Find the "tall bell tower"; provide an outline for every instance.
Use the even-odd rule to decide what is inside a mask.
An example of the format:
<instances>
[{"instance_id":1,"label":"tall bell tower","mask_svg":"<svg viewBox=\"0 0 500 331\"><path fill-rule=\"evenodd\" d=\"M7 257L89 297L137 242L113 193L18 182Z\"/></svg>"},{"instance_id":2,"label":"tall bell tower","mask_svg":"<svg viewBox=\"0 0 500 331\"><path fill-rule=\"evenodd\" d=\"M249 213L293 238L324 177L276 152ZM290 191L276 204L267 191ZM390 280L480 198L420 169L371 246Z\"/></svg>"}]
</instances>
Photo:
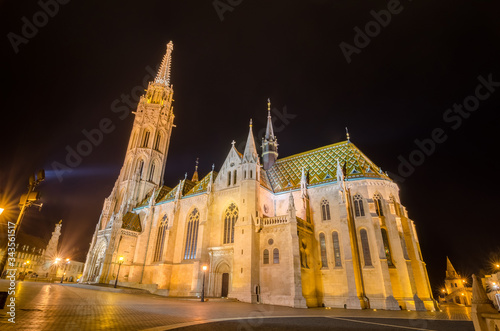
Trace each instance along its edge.
<instances>
[{"instance_id":1,"label":"tall bell tower","mask_svg":"<svg viewBox=\"0 0 500 331\"><path fill-rule=\"evenodd\" d=\"M136 111L132 113L135 117L123 166L111 194L105 201L100 223L100 229L104 229L113 219L121 217L138 203L142 201L151 190L162 185L167 156L174 119L173 108L173 86L170 82L170 76L173 47L172 40L167 44L166 51L155 79L149 83L145 94L141 96Z\"/></svg>"}]
</instances>

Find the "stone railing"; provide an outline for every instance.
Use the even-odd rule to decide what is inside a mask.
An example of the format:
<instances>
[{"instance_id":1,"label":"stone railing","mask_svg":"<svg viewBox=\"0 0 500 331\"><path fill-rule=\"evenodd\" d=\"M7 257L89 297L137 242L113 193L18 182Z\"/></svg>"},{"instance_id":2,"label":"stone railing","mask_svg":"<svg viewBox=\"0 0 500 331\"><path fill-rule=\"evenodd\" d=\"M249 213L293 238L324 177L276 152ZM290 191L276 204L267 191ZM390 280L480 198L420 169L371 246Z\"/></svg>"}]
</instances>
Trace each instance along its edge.
<instances>
[{"instance_id":1,"label":"stone railing","mask_svg":"<svg viewBox=\"0 0 500 331\"><path fill-rule=\"evenodd\" d=\"M268 226L281 224L288 223L287 216L288 215L285 215L283 216L268 217L260 218L260 220L259 220L261 225L264 226Z\"/></svg>"}]
</instances>

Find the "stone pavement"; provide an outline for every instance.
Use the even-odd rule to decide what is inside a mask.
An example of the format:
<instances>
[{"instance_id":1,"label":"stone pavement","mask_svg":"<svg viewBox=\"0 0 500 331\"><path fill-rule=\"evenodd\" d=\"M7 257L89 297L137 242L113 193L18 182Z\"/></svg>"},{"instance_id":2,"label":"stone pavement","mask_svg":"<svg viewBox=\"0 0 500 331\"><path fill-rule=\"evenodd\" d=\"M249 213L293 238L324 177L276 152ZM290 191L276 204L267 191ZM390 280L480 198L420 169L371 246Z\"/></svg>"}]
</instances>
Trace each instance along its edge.
<instances>
[{"instance_id":1,"label":"stone pavement","mask_svg":"<svg viewBox=\"0 0 500 331\"><path fill-rule=\"evenodd\" d=\"M443 306L441 312L424 312L329 309L322 308L302 309L256 304L250 304L218 299L203 303L195 300L187 300L168 298L150 294L140 290L76 284L17 282L16 287L15 325L8 321L8 307L0 311L0 330L142 330L146 329L159 331L180 328L184 330L255 330L308 329L312 327L316 330L355 330L359 329L382 330L473 330L470 320L470 308L461 307L454 305ZM0 279L0 291L5 291L8 287L8 281Z\"/></svg>"}]
</instances>

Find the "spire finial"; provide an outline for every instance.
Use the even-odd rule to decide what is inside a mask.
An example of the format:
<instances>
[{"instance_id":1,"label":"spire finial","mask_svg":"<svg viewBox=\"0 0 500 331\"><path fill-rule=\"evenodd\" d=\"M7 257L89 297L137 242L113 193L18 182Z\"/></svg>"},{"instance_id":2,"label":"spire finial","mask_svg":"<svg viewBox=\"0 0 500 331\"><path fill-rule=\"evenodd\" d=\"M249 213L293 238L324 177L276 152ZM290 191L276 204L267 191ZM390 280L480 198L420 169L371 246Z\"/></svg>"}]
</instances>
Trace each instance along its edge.
<instances>
[{"instance_id":1,"label":"spire finial","mask_svg":"<svg viewBox=\"0 0 500 331\"><path fill-rule=\"evenodd\" d=\"M250 128L254 125L252 125L252 120L250 117L250 122L249 126Z\"/></svg>"},{"instance_id":2,"label":"spire finial","mask_svg":"<svg viewBox=\"0 0 500 331\"><path fill-rule=\"evenodd\" d=\"M173 44L171 40L167 45L167 49L165 54L163 58L157 75L154 81L156 83L160 83L164 84L168 86L170 85L170 80L171 60L171 56L173 49Z\"/></svg>"},{"instance_id":3,"label":"spire finial","mask_svg":"<svg viewBox=\"0 0 500 331\"><path fill-rule=\"evenodd\" d=\"M348 142L350 142L350 136L348 130L347 126L346 128L345 126L346 133L346 137Z\"/></svg>"},{"instance_id":4,"label":"spire finial","mask_svg":"<svg viewBox=\"0 0 500 331\"><path fill-rule=\"evenodd\" d=\"M212 171L214 171L215 165L213 162L212 167Z\"/></svg>"},{"instance_id":5,"label":"spire finial","mask_svg":"<svg viewBox=\"0 0 500 331\"><path fill-rule=\"evenodd\" d=\"M199 179L198 174L198 170L199 158L196 158L195 165L195 170L192 177L191 181L196 182L198 182Z\"/></svg>"},{"instance_id":6,"label":"spire finial","mask_svg":"<svg viewBox=\"0 0 500 331\"><path fill-rule=\"evenodd\" d=\"M270 116L271 105L270 98L267 99L268 103L267 101L268 109L268 115Z\"/></svg>"}]
</instances>

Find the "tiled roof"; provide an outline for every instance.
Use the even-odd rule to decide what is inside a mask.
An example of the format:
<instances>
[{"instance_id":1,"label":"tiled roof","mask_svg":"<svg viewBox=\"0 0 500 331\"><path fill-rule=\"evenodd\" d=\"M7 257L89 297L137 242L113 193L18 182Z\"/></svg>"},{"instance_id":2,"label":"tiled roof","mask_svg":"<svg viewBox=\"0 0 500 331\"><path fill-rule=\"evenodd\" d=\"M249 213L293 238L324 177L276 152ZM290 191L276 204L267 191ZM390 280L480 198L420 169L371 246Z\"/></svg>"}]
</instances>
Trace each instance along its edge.
<instances>
[{"instance_id":1,"label":"tiled roof","mask_svg":"<svg viewBox=\"0 0 500 331\"><path fill-rule=\"evenodd\" d=\"M128 230L136 232L142 232L142 228L140 220L139 215L131 212L127 212L124 216L122 220L122 229Z\"/></svg>"},{"instance_id":2,"label":"tiled roof","mask_svg":"<svg viewBox=\"0 0 500 331\"><path fill-rule=\"evenodd\" d=\"M343 167L345 162L347 179L362 178L374 178L390 180L388 176L356 147L355 145L347 141L326 146L313 150L283 158L276 161L272 168L266 171L271 187L274 192L280 192L300 187L301 173L304 167L308 175L308 185L314 185L336 181L337 159Z\"/></svg>"},{"instance_id":3,"label":"tiled roof","mask_svg":"<svg viewBox=\"0 0 500 331\"><path fill-rule=\"evenodd\" d=\"M203 193L207 191L207 187L210 181L210 180L214 181L218 174L217 172L213 171L208 174L201 180L195 183L195 187L194 185L185 195L186 196L192 195L200 193ZM212 175L213 173L213 177L212 179Z\"/></svg>"}]
</instances>

